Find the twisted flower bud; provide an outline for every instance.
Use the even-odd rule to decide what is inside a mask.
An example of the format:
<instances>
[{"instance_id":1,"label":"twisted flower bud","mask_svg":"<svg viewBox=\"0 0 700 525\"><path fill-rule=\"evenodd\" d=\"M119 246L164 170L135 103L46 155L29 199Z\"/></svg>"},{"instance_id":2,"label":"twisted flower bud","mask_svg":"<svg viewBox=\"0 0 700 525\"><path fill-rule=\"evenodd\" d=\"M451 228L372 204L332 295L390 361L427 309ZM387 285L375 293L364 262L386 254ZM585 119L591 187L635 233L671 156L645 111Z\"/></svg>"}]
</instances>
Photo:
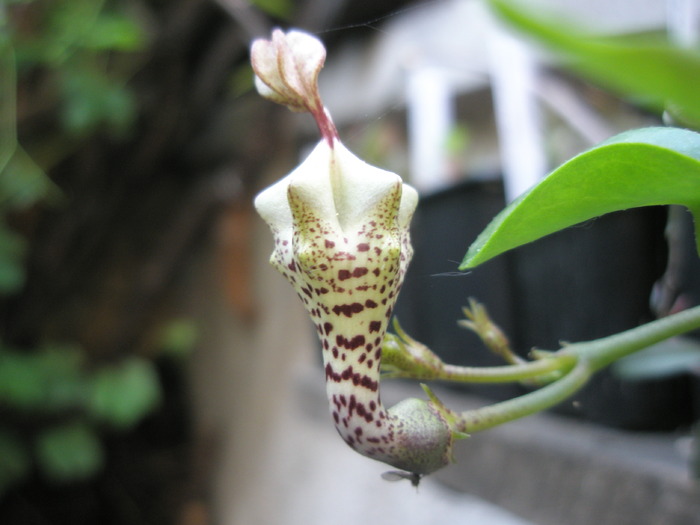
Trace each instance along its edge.
<instances>
[{"instance_id":1,"label":"twisted flower bud","mask_svg":"<svg viewBox=\"0 0 700 525\"><path fill-rule=\"evenodd\" d=\"M449 463L454 435L446 411L433 400L408 399L388 410L382 405L379 389L382 344L397 296L412 254L409 233L409 225L418 200L416 191L395 174L366 164L346 149L338 139L327 112L320 103L315 81L320 66L292 66L307 56L320 57L319 53L307 52L321 44L311 36L297 32L285 34L275 31L272 42L258 41L252 47L253 64L266 96L273 89L275 99L295 109L306 107L316 118L324 138L301 165L284 178L258 195L254 205L273 231L275 246L270 262L293 286L314 323L322 345L327 391L332 417L338 431L347 444L362 454L416 474L429 473ZM301 48L300 56L295 56L296 46Z\"/></svg>"}]
</instances>

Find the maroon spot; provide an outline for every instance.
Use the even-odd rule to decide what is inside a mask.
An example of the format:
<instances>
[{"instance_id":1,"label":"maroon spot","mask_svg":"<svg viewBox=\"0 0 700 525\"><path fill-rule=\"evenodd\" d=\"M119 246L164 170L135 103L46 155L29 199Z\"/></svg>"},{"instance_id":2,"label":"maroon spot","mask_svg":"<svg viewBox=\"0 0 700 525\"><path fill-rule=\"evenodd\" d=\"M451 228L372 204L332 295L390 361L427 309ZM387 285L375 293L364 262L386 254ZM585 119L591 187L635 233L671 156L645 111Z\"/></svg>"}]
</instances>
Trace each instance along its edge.
<instances>
[{"instance_id":1,"label":"maroon spot","mask_svg":"<svg viewBox=\"0 0 700 525\"><path fill-rule=\"evenodd\" d=\"M368 308L375 308L379 305L377 303L372 300L368 299L367 301L366 299L365 306Z\"/></svg>"},{"instance_id":2,"label":"maroon spot","mask_svg":"<svg viewBox=\"0 0 700 525\"><path fill-rule=\"evenodd\" d=\"M341 281L348 279L351 277L351 272L348 270L342 269L338 271L338 279Z\"/></svg>"},{"instance_id":3,"label":"maroon spot","mask_svg":"<svg viewBox=\"0 0 700 525\"><path fill-rule=\"evenodd\" d=\"M368 343L365 347L365 348L367 351L371 351L373 347L373 344L372 343Z\"/></svg>"},{"instance_id":4,"label":"maroon spot","mask_svg":"<svg viewBox=\"0 0 700 525\"><path fill-rule=\"evenodd\" d=\"M329 343L327 339L324 339L323 341L323 345L324 349L328 350L329 348Z\"/></svg>"},{"instance_id":5,"label":"maroon spot","mask_svg":"<svg viewBox=\"0 0 700 525\"><path fill-rule=\"evenodd\" d=\"M364 335L359 334L351 339L346 338L341 335L336 335L336 343L340 346L347 348L345 349L353 350L365 344L365 340Z\"/></svg>"},{"instance_id":6,"label":"maroon spot","mask_svg":"<svg viewBox=\"0 0 700 525\"><path fill-rule=\"evenodd\" d=\"M382 287L380 289L380 294L383 294L385 292L386 288L385 284L384 286L383 284Z\"/></svg>"},{"instance_id":7,"label":"maroon spot","mask_svg":"<svg viewBox=\"0 0 700 525\"><path fill-rule=\"evenodd\" d=\"M328 293L329 291L327 288L323 287L322 288L318 288L315 290L318 295L320 295Z\"/></svg>"},{"instance_id":8,"label":"maroon spot","mask_svg":"<svg viewBox=\"0 0 700 525\"><path fill-rule=\"evenodd\" d=\"M289 271L295 272L296 270L296 266L294 260L287 265L287 267L291 270Z\"/></svg>"},{"instance_id":9,"label":"maroon spot","mask_svg":"<svg viewBox=\"0 0 700 525\"><path fill-rule=\"evenodd\" d=\"M335 244L334 242L327 239L325 241L325 247L328 249L334 248Z\"/></svg>"},{"instance_id":10,"label":"maroon spot","mask_svg":"<svg viewBox=\"0 0 700 525\"><path fill-rule=\"evenodd\" d=\"M334 411L333 414L333 418L336 424L339 424L339 417L338 413Z\"/></svg>"},{"instance_id":11,"label":"maroon spot","mask_svg":"<svg viewBox=\"0 0 700 525\"><path fill-rule=\"evenodd\" d=\"M379 268L375 268L372 272L374 275L378 277L380 275L380 271Z\"/></svg>"},{"instance_id":12,"label":"maroon spot","mask_svg":"<svg viewBox=\"0 0 700 525\"><path fill-rule=\"evenodd\" d=\"M333 325L329 322L325 322L323 326L324 331L326 335L330 334L330 333L333 329Z\"/></svg>"},{"instance_id":13,"label":"maroon spot","mask_svg":"<svg viewBox=\"0 0 700 525\"><path fill-rule=\"evenodd\" d=\"M359 426L355 428L354 432L356 436L361 436L363 432L363 429Z\"/></svg>"},{"instance_id":14,"label":"maroon spot","mask_svg":"<svg viewBox=\"0 0 700 525\"><path fill-rule=\"evenodd\" d=\"M370 333L375 332L379 332L381 329L382 323L379 321L371 321L369 325L369 331Z\"/></svg>"},{"instance_id":15,"label":"maroon spot","mask_svg":"<svg viewBox=\"0 0 700 525\"><path fill-rule=\"evenodd\" d=\"M351 303L353 304L338 305L334 306L332 310L337 316L342 314L348 317L352 317L352 315L361 312L364 308L363 304L357 303Z\"/></svg>"},{"instance_id":16,"label":"maroon spot","mask_svg":"<svg viewBox=\"0 0 700 525\"><path fill-rule=\"evenodd\" d=\"M320 270L324 271L328 270L328 266L325 264L320 264L319 267Z\"/></svg>"},{"instance_id":17,"label":"maroon spot","mask_svg":"<svg viewBox=\"0 0 700 525\"><path fill-rule=\"evenodd\" d=\"M335 382L340 382L341 380L341 375L335 372L332 367L330 363L328 363L325 368L325 374L326 380L331 380ZM341 401L342 403L342 398Z\"/></svg>"},{"instance_id":18,"label":"maroon spot","mask_svg":"<svg viewBox=\"0 0 700 525\"><path fill-rule=\"evenodd\" d=\"M358 267L353 270L352 275L352 276L356 278L361 277L367 274L369 270L365 267Z\"/></svg>"},{"instance_id":19,"label":"maroon spot","mask_svg":"<svg viewBox=\"0 0 700 525\"><path fill-rule=\"evenodd\" d=\"M350 366L344 370L340 375L341 380L346 380L350 379L353 375L353 371L352 366Z\"/></svg>"},{"instance_id":20,"label":"maroon spot","mask_svg":"<svg viewBox=\"0 0 700 525\"><path fill-rule=\"evenodd\" d=\"M311 287L307 288L303 287L300 289L310 298L312 298L312 291Z\"/></svg>"},{"instance_id":21,"label":"maroon spot","mask_svg":"<svg viewBox=\"0 0 700 525\"><path fill-rule=\"evenodd\" d=\"M357 250L360 252L364 252L369 250L370 248L369 244L365 243L361 243L357 245Z\"/></svg>"},{"instance_id":22,"label":"maroon spot","mask_svg":"<svg viewBox=\"0 0 700 525\"><path fill-rule=\"evenodd\" d=\"M360 291L365 291L369 289L371 287L368 285L364 285L362 286L357 286L355 289L355 290Z\"/></svg>"},{"instance_id":23,"label":"maroon spot","mask_svg":"<svg viewBox=\"0 0 700 525\"><path fill-rule=\"evenodd\" d=\"M340 401L343 406L347 406L347 400L345 396L346 395L341 394L340 397Z\"/></svg>"},{"instance_id":24,"label":"maroon spot","mask_svg":"<svg viewBox=\"0 0 700 525\"><path fill-rule=\"evenodd\" d=\"M375 411L377 407L377 406L374 400L372 400L371 402L370 400L369 406L371 411Z\"/></svg>"},{"instance_id":25,"label":"maroon spot","mask_svg":"<svg viewBox=\"0 0 700 525\"><path fill-rule=\"evenodd\" d=\"M374 392L377 391L378 387L378 382L371 379L369 376L363 375L359 381L358 384Z\"/></svg>"},{"instance_id":26,"label":"maroon spot","mask_svg":"<svg viewBox=\"0 0 700 525\"><path fill-rule=\"evenodd\" d=\"M333 357L337 359L339 354L339 352L337 348L335 347L333 347L332 351Z\"/></svg>"},{"instance_id":27,"label":"maroon spot","mask_svg":"<svg viewBox=\"0 0 700 525\"><path fill-rule=\"evenodd\" d=\"M363 353L363 355L362 353L358 359L358 363L363 363L367 356L367 355Z\"/></svg>"},{"instance_id":28,"label":"maroon spot","mask_svg":"<svg viewBox=\"0 0 700 525\"><path fill-rule=\"evenodd\" d=\"M368 368L372 368L374 362L371 358L370 360L368 360L367 364Z\"/></svg>"}]
</instances>

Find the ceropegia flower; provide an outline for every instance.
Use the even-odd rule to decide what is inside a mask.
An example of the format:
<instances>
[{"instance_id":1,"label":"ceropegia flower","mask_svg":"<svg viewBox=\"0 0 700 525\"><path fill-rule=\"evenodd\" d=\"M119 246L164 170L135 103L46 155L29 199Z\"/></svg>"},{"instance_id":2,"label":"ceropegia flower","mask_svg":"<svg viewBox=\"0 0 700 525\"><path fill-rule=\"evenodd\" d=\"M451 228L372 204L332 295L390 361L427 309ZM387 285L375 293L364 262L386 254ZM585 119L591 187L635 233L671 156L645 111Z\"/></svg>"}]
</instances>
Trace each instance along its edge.
<instances>
[{"instance_id":1,"label":"ceropegia flower","mask_svg":"<svg viewBox=\"0 0 700 525\"><path fill-rule=\"evenodd\" d=\"M316 78L326 52L316 39L303 33L274 31L272 41L256 41L252 48L252 59L262 93L295 109L305 108L314 115L324 138L295 170L259 195L255 201L256 208L273 232L275 245L271 262L293 286L315 325L322 344L327 391L332 417L338 432L349 445L362 454L417 474L427 473L448 464L454 433L451 429L449 412L434 400L409 399L388 410L380 402L379 384L382 344L397 296L412 254L408 227L418 200L416 191L395 174L369 165L358 158L343 146L318 95Z\"/></svg>"}]
</instances>

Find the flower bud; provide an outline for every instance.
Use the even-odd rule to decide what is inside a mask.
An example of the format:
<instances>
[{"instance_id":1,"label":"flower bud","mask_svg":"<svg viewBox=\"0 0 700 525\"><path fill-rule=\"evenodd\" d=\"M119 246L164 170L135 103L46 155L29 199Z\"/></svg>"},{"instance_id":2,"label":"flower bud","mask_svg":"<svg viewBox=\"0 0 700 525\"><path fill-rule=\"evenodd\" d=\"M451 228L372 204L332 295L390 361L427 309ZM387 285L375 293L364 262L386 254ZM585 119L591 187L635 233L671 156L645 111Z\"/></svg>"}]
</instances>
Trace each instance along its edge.
<instances>
[{"instance_id":1,"label":"flower bud","mask_svg":"<svg viewBox=\"0 0 700 525\"><path fill-rule=\"evenodd\" d=\"M256 75L255 80L256 88L261 95L276 102L287 106L294 111L311 111L321 105L317 90L317 77L325 61L326 53L323 44L311 35L298 31L291 31L285 34L277 28L272 34L272 40L259 39L254 41L251 47L251 62Z\"/></svg>"}]
</instances>

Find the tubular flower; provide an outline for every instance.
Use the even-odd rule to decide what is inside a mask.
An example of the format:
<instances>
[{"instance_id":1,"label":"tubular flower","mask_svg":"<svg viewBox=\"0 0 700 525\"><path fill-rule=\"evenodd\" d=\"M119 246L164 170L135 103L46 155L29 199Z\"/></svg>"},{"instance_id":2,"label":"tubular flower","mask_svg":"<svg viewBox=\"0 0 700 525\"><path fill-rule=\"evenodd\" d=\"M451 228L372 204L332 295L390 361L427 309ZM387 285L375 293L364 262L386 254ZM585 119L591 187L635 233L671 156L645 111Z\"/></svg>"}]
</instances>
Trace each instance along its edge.
<instances>
[{"instance_id":1,"label":"tubular flower","mask_svg":"<svg viewBox=\"0 0 700 525\"><path fill-rule=\"evenodd\" d=\"M449 423L449 415L433 401L408 399L388 410L382 405L379 389L382 344L397 296L412 254L409 225L418 200L416 191L395 174L366 164L344 147L335 134L327 135L328 125L318 123L324 138L294 171L261 193L255 200L256 209L271 228L275 245L270 263L291 283L312 319L321 340L329 405L336 428L347 444L364 455L417 474L429 473L449 463L454 434ZM268 45L253 45L253 63L274 59ZM286 82L283 71L276 77L268 68L266 85ZM278 44L276 49L293 53L293 46ZM264 58L254 56L256 49L267 49ZM316 100L315 75L310 97ZM320 114L330 122L327 111L321 106ZM274 33L272 38L283 39L285 34ZM286 65L285 60L275 59L275 63Z\"/></svg>"}]
</instances>

